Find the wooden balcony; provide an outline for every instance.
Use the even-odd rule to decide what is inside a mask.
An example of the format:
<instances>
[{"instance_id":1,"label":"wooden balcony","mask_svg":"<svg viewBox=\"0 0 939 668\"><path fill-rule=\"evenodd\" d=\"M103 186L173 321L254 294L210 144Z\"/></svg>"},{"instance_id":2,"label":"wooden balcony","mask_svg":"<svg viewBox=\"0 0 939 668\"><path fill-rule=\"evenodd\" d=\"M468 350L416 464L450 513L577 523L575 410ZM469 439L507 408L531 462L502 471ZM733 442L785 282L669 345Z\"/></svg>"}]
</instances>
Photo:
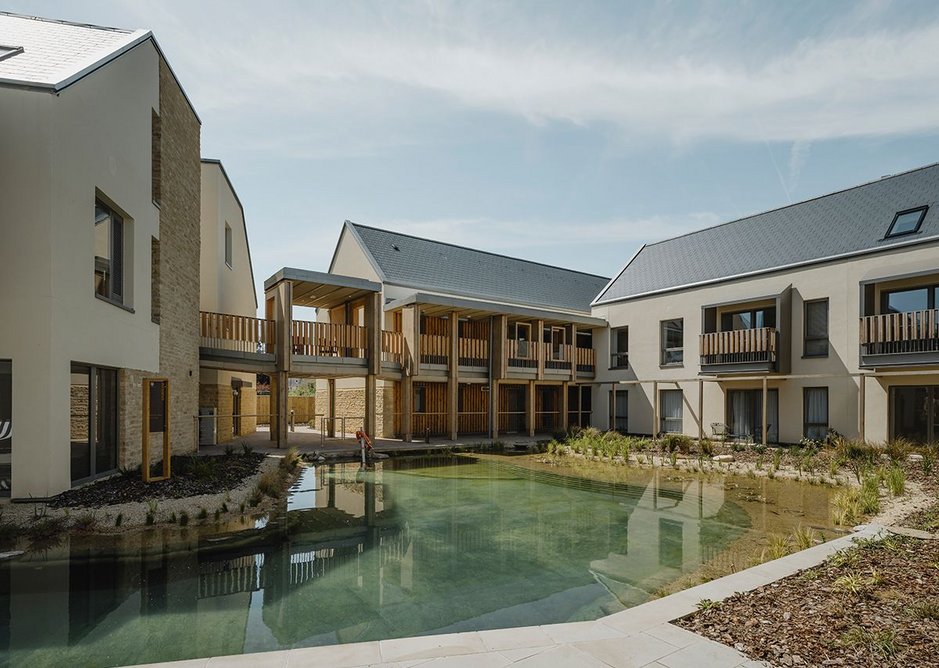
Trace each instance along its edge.
<instances>
[{"instance_id":1,"label":"wooden balcony","mask_svg":"<svg viewBox=\"0 0 939 668\"><path fill-rule=\"evenodd\" d=\"M208 312L202 311L200 315L200 347L206 349L253 354L272 354L275 338L275 321L245 316Z\"/></svg>"},{"instance_id":2,"label":"wooden balcony","mask_svg":"<svg viewBox=\"0 0 939 668\"><path fill-rule=\"evenodd\" d=\"M925 364L939 364L939 309L864 316L860 318L859 335L861 366L868 367Z\"/></svg>"},{"instance_id":3,"label":"wooden balcony","mask_svg":"<svg viewBox=\"0 0 939 668\"><path fill-rule=\"evenodd\" d=\"M432 364L447 365L449 362L449 355L450 339L448 335L426 334L420 334L420 360L421 364Z\"/></svg>"},{"instance_id":4,"label":"wooden balcony","mask_svg":"<svg viewBox=\"0 0 939 668\"><path fill-rule=\"evenodd\" d=\"M458 341L459 361L459 366L472 367L487 367L489 363L489 344L488 340L475 338L468 338L460 337Z\"/></svg>"},{"instance_id":5,"label":"wooden balcony","mask_svg":"<svg viewBox=\"0 0 939 668\"><path fill-rule=\"evenodd\" d=\"M509 368L523 368L536 369L538 366L537 350L538 346L533 342L510 339L505 341L506 351L506 357Z\"/></svg>"},{"instance_id":6,"label":"wooden balcony","mask_svg":"<svg viewBox=\"0 0 939 668\"><path fill-rule=\"evenodd\" d=\"M776 370L778 339L777 329L765 327L759 328L707 333L700 336L700 364L702 373L714 373L767 372Z\"/></svg>"},{"instance_id":7,"label":"wooden balcony","mask_svg":"<svg viewBox=\"0 0 939 668\"><path fill-rule=\"evenodd\" d=\"M404 337L402 332L382 331L381 339L382 353L382 361L385 362L395 363L401 365L404 363Z\"/></svg>"},{"instance_id":8,"label":"wooden balcony","mask_svg":"<svg viewBox=\"0 0 939 668\"><path fill-rule=\"evenodd\" d=\"M596 370L596 357L595 350L591 348L579 348L575 348L576 362L576 370L578 374L594 375Z\"/></svg>"},{"instance_id":9,"label":"wooden balcony","mask_svg":"<svg viewBox=\"0 0 939 668\"><path fill-rule=\"evenodd\" d=\"M293 320L292 326L291 350L294 355L317 357L341 357L365 359L367 355L367 329L360 326Z\"/></svg>"}]
</instances>

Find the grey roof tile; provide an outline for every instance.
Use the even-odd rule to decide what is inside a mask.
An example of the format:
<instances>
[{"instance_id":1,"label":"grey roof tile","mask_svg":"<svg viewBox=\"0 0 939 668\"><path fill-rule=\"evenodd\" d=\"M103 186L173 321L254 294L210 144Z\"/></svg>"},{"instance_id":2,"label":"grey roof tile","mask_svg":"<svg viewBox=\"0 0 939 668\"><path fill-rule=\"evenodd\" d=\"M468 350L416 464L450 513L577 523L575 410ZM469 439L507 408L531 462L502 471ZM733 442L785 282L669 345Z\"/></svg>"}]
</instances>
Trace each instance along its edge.
<instances>
[{"instance_id":1,"label":"grey roof tile","mask_svg":"<svg viewBox=\"0 0 939 668\"><path fill-rule=\"evenodd\" d=\"M806 201L644 246L595 302L602 303L668 290L852 254L877 251L916 240L927 240L939 236L939 164L934 164ZM896 212L924 205L930 206L918 234L884 239Z\"/></svg>"},{"instance_id":2,"label":"grey roof tile","mask_svg":"<svg viewBox=\"0 0 939 668\"><path fill-rule=\"evenodd\" d=\"M353 229L384 275L386 282L413 288L510 303L589 313L591 301L609 280L603 277L486 252L352 223L347 221L347 225Z\"/></svg>"}]
</instances>

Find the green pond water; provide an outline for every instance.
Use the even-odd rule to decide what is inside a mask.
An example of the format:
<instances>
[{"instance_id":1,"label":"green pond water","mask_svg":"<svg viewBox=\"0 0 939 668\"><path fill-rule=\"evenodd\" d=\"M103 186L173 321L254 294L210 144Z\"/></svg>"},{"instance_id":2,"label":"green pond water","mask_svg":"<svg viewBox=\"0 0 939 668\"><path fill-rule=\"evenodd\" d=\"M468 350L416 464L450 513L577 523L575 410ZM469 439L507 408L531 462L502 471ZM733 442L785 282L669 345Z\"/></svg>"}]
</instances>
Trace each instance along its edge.
<instances>
[{"instance_id":1,"label":"green pond water","mask_svg":"<svg viewBox=\"0 0 939 668\"><path fill-rule=\"evenodd\" d=\"M646 601L657 591L690 583L701 573L715 574L749 565L770 532L789 532L797 526L813 526L829 537L828 488L806 484L623 468L614 473L565 475L563 470L539 464L534 458L442 456L390 460L363 474L354 463L307 468L278 513L233 523L132 532L110 537L72 537L47 550L0 562L0 663L15 666L112 666L419 635L594 619Z\"/></svg>"}]
</instances>

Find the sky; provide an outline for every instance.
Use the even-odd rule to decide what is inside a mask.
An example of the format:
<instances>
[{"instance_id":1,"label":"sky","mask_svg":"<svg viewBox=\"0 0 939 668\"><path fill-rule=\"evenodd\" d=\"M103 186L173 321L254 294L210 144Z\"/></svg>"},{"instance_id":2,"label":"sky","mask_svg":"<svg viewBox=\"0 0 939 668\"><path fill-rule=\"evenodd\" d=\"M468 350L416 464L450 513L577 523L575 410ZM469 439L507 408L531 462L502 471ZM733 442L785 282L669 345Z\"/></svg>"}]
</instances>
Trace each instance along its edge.
<instances>
[{"instance_id":1,"label":"sky","mask_svg":"<svg viewBox=\"0 0 939 668\"><path fill-rule=\"evenodd\" d=\"M706 2L590 2L583 0L515 2L317 2L77 0L7 0L8 11L112 26L151 29L202 119L202 154L223 161L244 206L257 282L284 266L326 271L344 219L612 277L641 245L939 161L939 2L926 1Z\"/></svg>"}]
</instances>

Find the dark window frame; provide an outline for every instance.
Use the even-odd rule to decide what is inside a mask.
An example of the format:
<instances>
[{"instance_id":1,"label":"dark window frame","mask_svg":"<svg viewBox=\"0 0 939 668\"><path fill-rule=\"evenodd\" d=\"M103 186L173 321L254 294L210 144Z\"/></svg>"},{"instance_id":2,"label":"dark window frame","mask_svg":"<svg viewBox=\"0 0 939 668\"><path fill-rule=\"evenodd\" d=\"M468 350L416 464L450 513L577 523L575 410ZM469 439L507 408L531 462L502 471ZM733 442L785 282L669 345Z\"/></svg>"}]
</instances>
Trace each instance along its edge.
<instances>
[{"instance_id":1,"label":"dark window frame","mask_svg":"<svg viewBox=\"0 0 939 668\"><path fill-rule=\"evenodd\" d=\"M808 438L809 427L822 427L826 435L830 425L831 418L830 403L830 392L828 386L808 386L803 388L803 427L802 434L804 438ZM808 410L808 401L809 393L813 391L824 391L825 401L826 422L824 424L820 422L807 422Z\"/></svg>"},{"instance_id":2,"label":"dark window frame","mask_svg":"<svg viewBox=\"0 0 939 668\"><path fill-rule=\"evenodd\" d=\"M937 304L937 292L939 292L939 283L926 283L928 284L910 286L881 291L881 314L896 313L901 313L904 311L891 311L888 306L890 295L900 293L921 290L925 290L927 295L927 301L926 310L933 310L939 307Z\"/></svg>"},{"instance_id":3,"label":"dark window frame","mask_svg":"<svg viewBox=\"0 0 939 668\"><path fill-rule=\"evenodd\" d=\"M97 298L123 308L127 307L126 281L125 281L127 265L125 254L127 234L125 217L112 206L97 196L95 202L96 213L94 223L98 226L98 208L108 213L109 256L107 260L107 288L106 292L99 290L96 284L94 293ZM98 256L94 256L95 260L94 272L96 277L99 270L98 263Z\"/></svg>"},{"instance_id":4,"label":"dark window frame","mask_svg":"<svg viewBox=\"0 0 939 668\"><path fill-rule=\"evenodd\" d=\"M805 301L803 305L803 358L827 358L830 354L830 305L829 298L821 298ZM826 326L824 336L816 335L810 336L808 329L809 320L808 313L810 306L816 305L825 303L826 317ZM808 352L809 342L825 341L825 353L812 353Z\"/></svg>"},{"instance_id":5,"label":"dark window frame","mask_svg":"<svg viewBox=\"0 0 939 668\"><path fill-rule=\"evenodd\" d=\"M751 317L751 322L752 326L746 329L754 329L767 328L776 329L777 323L776 305L769 305L771 306L758 307L725 312L720 313L720 317L721 331L739 331L732 328L728 330L724 328L724 317L734 318L732 316L748 313ZM772 312L774 325L770 326L764 324L762 327L756 327L755 324L757 320L756 314L760 312L764 314L763 319L765 323L767 319L766 314L771 311Z\"/></svg>"},{"instance_id":6,"label":"dark window frame","mask_svg":"<svg viewBox=\"0 0 939 668\"><path fill-rule=\"evenodd\" d=\"M883 239L900 237L915 234L919 232L929 208L928 204L923 206L915 207L897 212L894 217ZM913 229L902 232L894 232L894 229L900 217L919 211L919 217Z\"/></svg>"},{"instance_id":7,"label":"dark window frame","mask_svg":"<svg viewBox=\"0 0 939 668\"><path fill-rule=\"evenodd\" d=\"M426 399L426 386L422 385L416 385L414 389L415 393L414 400L414 413L420 414L424 414L427 412Z\"/></svg>"},{"instance_id":8,"label":"dark window frame","mask_svg":"<svg viewBox=\"0 0 939 668\"><path fill-rule=\"evenodd\" d=\"M116 368L78 362L70 362L70 379L74 373L88 376L88 454L90 475L78 478L70 478L72 487L110 475L120 468L120 446L122 435L120 391L120 373ZM113 416L113 443L115 467L101 471L97 470L98 461L99 433L106 431L100 428L95 420L99 413L102 392L100 382L101 376L100 372L111 374L112 390L115 410Z\"/></svg>"},{"instance_id":9,"label":"dark window frame","mask_svg":"<svg viewBox=\"0 0 939 668\"><path fill-rule=\"evenodd\" d=\"M628 360L629 354L629 326L624 326L610 329L610 337L611 347L610 354L610 365L609 369L629 369L629 364ZM625 332L626 336L626 346L625 350L620 350L618 343L618 332Z\"/></svg>"},{"instance_id":10,"label":"dark window frame","mask_svg":"<svg viewBox=\"0 0 939 668\"><path fill-rule=\"evenodd\" d=\"M231 226L226 221L224 232L224 241L225 263L229 269L233 269L233 231Z\"/></svg>"},{"instance_id":11,"label":"dark window frame","mask_svg":"<svg viewBox=\"0 0 939 668\"><path fill-rule=\"evenodd\" d=\"M684 358L683 354L684 348L684 318L671 318L660 321L660 366L665 367L684 367ZM680 323L681 346L673 347L667 347L667 324L674 322ZM668 360L668 355L677 351L680 353L680 359L671 361Z\"/></svg>"},{"instance_id":12,"label":"dark window frame","mask_svg":"<svg viewBox=\"0 0 939 668\"><path fill-rule=\"evenodd\" d=\"M667 434L671 433L684 434L684 427L683 423L684 415L684 405L685 397L682 389L659 389L659 433ZM678 393L680 397L679 405L680 409L679 415L668 417L663 414L663 408L665 404L664 398L667 393ZM670 430L666 428L669 420L673 421L677 420L681 422L678 430Z\"/></svg>"}]
</instances>

